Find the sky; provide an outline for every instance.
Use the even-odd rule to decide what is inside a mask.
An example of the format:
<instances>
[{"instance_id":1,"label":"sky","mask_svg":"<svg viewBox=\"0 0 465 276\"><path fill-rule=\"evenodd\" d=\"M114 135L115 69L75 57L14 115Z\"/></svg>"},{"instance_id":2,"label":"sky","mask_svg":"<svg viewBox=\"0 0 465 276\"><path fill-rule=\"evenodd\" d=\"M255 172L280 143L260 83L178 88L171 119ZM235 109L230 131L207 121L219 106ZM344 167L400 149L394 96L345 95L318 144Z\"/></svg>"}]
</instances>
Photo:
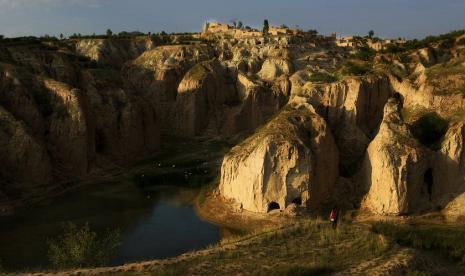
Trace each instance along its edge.
<instances>
[{"instance_id":1,"label":"sky","mask_svg":"<svg viewBox=\"0 0 465 276\"><path fill-rule=\"evenodd\" d=\"M250 26L261 28L264 19L268 19L272 25L285 24L291 27L298 26L304 30L315 29L324 34L335 32L341 35L366 35L371 28L380 37L422 38L427 35L434 35L458 29L465 29L465 0L171 0L167 1L157 0L0 0L0 34L10 37L32 35L39 36L47 34L52 35L80 33L82 34L103 33L109 28L115 33L123 31L162 32L199 32L204 22L214 20L227 23L232 19L237 19Z\"/></svg>"}]
</instances>

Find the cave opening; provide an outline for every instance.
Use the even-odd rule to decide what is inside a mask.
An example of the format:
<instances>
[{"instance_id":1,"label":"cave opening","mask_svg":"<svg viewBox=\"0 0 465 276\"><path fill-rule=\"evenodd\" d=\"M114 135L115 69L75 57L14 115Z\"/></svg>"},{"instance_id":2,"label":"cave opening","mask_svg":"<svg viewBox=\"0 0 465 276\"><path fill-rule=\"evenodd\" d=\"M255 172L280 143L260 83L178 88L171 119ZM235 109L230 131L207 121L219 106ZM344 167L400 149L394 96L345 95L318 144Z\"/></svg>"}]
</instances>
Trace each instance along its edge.
<instances>
[{"instance_id":1,"label":"cave opening","mask_svg":"<svg viewBox=\"0 0 465 276\"><path fill-rule=\"evenodd\" d=\"M280 209L280 205L278 203L274 202L270 202L268 206L268 212L272 211L273 210Z\"/></svg>"},{"instance_id":2,"label":"cave opening","mask_svg":"<svg viewBox=\"0 0 465 276\"><path fill-rule=\"evenodd\" d=\"M106 147L106 139L105 134L103 130L99 128L98 127L95 131L95 138L94 136L95 142L95 151L98 153L102 153L105 151Z\"/></svg>"},{"instance_id":3,"label":"cave opening","mask_svg":"<svg viewBox=\"0 0 465 276\"><path fill-rule=\"evenodd\" d=\"M424 177L424 183L428 196L430 202L432 199L433 180L433 173L431 168L430 168L425 172Z\"/></svg>"},{"instance_id":4,"label":"cave opening","mask_svg":"<svg viewBox=\"0 0 465 276\"><path fill-rule=\"evenodd\" d=\"M292 203L293 203L300 206L301 204L302 206L302 198L300 197L295 198L293 201L292 199Z\"/></svg>"}]
</instances>

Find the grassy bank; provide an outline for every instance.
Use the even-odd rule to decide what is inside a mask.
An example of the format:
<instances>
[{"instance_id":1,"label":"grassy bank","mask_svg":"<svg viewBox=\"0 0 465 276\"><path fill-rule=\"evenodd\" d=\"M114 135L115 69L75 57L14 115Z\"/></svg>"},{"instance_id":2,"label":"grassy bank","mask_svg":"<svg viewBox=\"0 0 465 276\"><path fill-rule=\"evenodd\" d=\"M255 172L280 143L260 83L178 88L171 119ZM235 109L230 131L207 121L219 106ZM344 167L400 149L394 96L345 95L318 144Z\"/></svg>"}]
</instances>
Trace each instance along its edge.
<instances>
[{"instance_id":1,"label":"grassy bank","mask_svg":"<svg viewBox=\"0 0 465 276\"><path fill-rule=\"evenodd\" d=\"M293 275L464 275L465 269L463 265L463 244L465 231L463 227L398 225L393 223L374 223L373 225L358 222L342 221L336 230L332 229L328 222L317 219L295 218L297 219L282 219L283 223L260 228L254 232L224 240L220 244L210 246L204 250L192 252L170 259L139 262L116 267L106 267L90 269L80 269L63 272L63 275L85 275L89 274L120 275Z\"/></svg>"},{"instance_id":2,"label":"grassy bank","mask_svg":"<svg viewBox=\"0 0 465 276\"><path fill-rule=\"evenodd\" d=\"M457 226L427 225L398 225L386 222L379 222L374 224L372 228L374 233L378 233L394 239L394 241L401 245L411 247L418 249L434 251L435 253L439 253L448 258L465 266L465 228Z\"/></svg>"}]
</instances>

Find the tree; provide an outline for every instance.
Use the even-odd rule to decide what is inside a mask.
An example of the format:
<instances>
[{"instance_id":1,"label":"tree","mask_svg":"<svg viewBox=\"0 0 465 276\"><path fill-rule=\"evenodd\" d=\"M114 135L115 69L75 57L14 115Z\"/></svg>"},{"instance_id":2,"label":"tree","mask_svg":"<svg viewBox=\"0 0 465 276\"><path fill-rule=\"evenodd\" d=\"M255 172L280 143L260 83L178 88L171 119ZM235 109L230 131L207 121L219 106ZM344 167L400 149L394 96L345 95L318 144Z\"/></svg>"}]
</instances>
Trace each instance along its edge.
<instances>
[{"instance_id":1,"label":"tree","mask_svg":"<svg viewBox=\"0 0 465 276\"><path fill-rule=\"evenodd\" d=\"M373 38L374 34L375 34L373 30L370 30L368 34L369 39L370 38Z\"/></svg>"},{"instance_id":2,"label":"tree","mask_svg":"<svg viewBox=\"0 0 465 276\"><path fill-rule=\"evenodd\" d=\"M60 37L60 39L63 40L64 36L61 32Z\"/></svg>"},{"instance_id":3,"label":"tree","mask_svg":"<svg viewBox=\"0 0 465 276\"><path fill-rule=\"evenodd\" d=\"M317 35L318 33L319 32L315 29L312 29L308 30L308 33L311 35Z\"/></svg>"},{"instance_id":4,"label":"tree","mask_svg":"<svg viewBox=\"0 0 465 276\"><path fill-rule=\"evenodd\" d=\"M238 21L237 28L242 29L243 28L243 24L242 21Z\"/></svg>"},{"instance_id":5,"label":"tree","mask_svg":"<svg viewBox=\"0 0 465 276\"><path fill-rule=\"evenodd\" d=\"M268 34L269 30L269 23L267 19L265 19L263 25L263 34L266 34L264 35Z\"/></svg>"},{"instance_id":6,"label":"tree","mask_svg":"<svg viewBox=\"0 0 465 276\"><path fill-rule=\"evenodd\" d=\"M113 34L112 30L111 29L107 29L106 33L107 37L111 37Z\"/></svg>"},{"instance_id":7,"label":"tree","mask_svg":"<svg viewBox=\"0 0 465 276\"><path fill-rule=\"evenodd\" d=\"M5 37L3 35L0 35L0 40L1 40Z\"/></svg>"},{"instance_id":8,"label":"tree","mask_svg":"<svg viewBox=\"0 0 465 276\"><path fill-rule=\"evenodd\" d=\"M63 225L63 234L47 241L49 247L48 254L50 260L56 268L90 267L107 265L116 254L121 244L121 234L119 230L107 231L102 235L98 235L96 232L92 231L87 223L82 226L79 226L69 222Z\"/></svg>"},{"instance_id":9,"label":"tree","mask_svg":"<svg viewBox=\"0 0 465 276\"><path fill-rule=\"evenodd\" d=\"M234 18L235 19L231 19L230 21L234 27L234 28L238 27L238 21L239 23L238 19Z\"/></svg>"}]
</instances>

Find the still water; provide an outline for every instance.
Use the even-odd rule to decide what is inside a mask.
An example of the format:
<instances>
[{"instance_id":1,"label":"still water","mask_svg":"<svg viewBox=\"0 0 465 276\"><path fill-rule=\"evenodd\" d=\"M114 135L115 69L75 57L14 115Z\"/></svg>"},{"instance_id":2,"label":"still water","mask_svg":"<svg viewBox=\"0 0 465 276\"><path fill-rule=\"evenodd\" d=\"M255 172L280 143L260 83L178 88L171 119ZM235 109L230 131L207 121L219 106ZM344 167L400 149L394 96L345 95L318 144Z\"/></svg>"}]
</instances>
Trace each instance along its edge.
<instances>
[{"instance_id":1,"label":"still water","mask_svg":"<svg viewBox=\"0 0 465 276\"><path fill-rule=\"evenodd\" d=\"M121 247L117 256L112 261L113 265L148 259L172 257L189 251L203 248L220 240L220 227L200 219L193 208L193 203L199 190L171 187L151 187L142 189L130 183L109 183L82 190L54 200L43 206L21 211L13 216L0 218L0 262L4 269L27 269L46 268L50 266L47 254L47 240L62 233L62 223L70 221L80 225L88 222L92 230L101 233L108 229L120 229L123 238Z\"/></svg>"}]
</instances>

